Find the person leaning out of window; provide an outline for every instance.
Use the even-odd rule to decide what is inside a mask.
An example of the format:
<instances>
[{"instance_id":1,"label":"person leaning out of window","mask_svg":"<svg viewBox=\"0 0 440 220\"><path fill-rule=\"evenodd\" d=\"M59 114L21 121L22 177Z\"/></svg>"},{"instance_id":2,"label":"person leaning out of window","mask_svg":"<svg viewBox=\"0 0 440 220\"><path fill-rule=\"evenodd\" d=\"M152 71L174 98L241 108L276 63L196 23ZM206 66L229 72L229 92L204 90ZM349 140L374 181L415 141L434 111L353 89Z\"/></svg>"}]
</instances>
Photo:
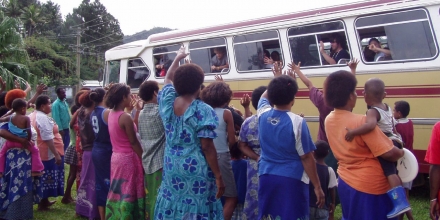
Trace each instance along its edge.
<instances>
[{"instance_id":1,"label":"person leaning out of window","mask_svg":"<svg viewBox=\"0 0 440 220\"><path fill-rule=\"evenodd\" d=\"M333 35L330 39L331 48L330 49L330 54L327 54L324 48L324 44L321 40L320 43L319 49L322 56L328 64L333 65L338 63L340 59L350 59L350 55L349 54L345 48L347 48L345 42L340 35Z\"/></svg>"},{"instance_id":2,"label":"person leaning out of window","mask_svg":"<svg viewBox=\"0 0 440 220\"><path fill-rule=\"evenodd\" d=\"M211 72L220 72L223 70L221 69L229 68L229 65L228 60L226 55L226 51L224 47L223 47L214 48L215 57L214 55L211 60L212 65L211 68Z\"/></svg>"}]
</instances>

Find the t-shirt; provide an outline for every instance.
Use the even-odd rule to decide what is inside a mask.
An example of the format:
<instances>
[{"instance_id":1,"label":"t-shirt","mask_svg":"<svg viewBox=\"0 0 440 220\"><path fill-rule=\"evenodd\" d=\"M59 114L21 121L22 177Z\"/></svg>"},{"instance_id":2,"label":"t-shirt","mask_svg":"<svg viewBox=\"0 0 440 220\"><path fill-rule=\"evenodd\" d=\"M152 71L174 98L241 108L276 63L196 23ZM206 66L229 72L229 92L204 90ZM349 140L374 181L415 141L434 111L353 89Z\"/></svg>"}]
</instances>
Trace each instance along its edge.
<instances>
[{"instance_id":1,"label":"t-shirt","mask_svg":"<svg viewBox=\"0 0 440 220\"><path fill-rule=\"evenodd\" d=\"M318 174L320 183L326 199L324 208L327 209L330 203L331 203L330 199L330 190L328 190L337 186L336 181L336 177L334 172L332 168L327 166L328 165L323 165L316 163L317 172ZM318 207L316 204L317 200L316 195L314 192L314 188L313 184L309 184L309 206L312 207Z\"/></svg>"},{"instance_id":2,"label":"t-shirt","mask_svg":"<svg viewBox=\"0 0 440 220\"><path fill-rule=\"evenodd\" d=\"M414 129L412 121L407 118L397 119L396 130L400 135L404 143L404 147L409 150L412 151L413 151L413 145L414 133Z\"/></svg>"},{"instance_id":3,"label":"t-shirt","mask_svg":"<svg viewBox=\"0 0 440 220\"><path fill-rule=\"evenodd\" d=\"M366 116L352 113L348 111L335 109L327 117L325 121L325 127L328 140L332 151L339 163L338 172L339 176L343 181L356 190L365 193L377 195L386 193L390 186L383 172L377 157L389 151L394 147L392 141L377 127L372 131L366 134L357 136L350 142L345 141L345 136L347 132L345 128L349 128L354 129L364 124L366 120Z\"/></svg>"},{"instance_id":4,"label":"t-shirt","mask_svg":"<svg viewBox=\"0 0 440 220\"><path fill-rule=\"evenodd\" d=\"M336 64L338 63L340 59L350 59L350 55L349 54L346 50L343 49L341 50L340 51L333 54L332 57L335 60Z\"/></svg>"},{"instance_id":5,"label":"t-shirt","mask_svg":"<svg viewBox=\"0 0 440 220\"><path fill-rule=\"evenodd\" d=\"M217 56L213 56L211 59L211 65L215 66L216 67L223 66L227 64L228 63L227 60L227 56L225 55L221 58L223 59L218 59ZM213 70L213 72L219 72L222 70Z\"/></svg>"},{"instance_id":6,"label":"t-shirt","mask_svg":"<svg viewBox=\"0 0 440 220\"><path fill-rule=\"evenodd\" d=\"M282 111L272 108L266 98L260 98L258 106L258 124L261 153L259 163L259 175L269 174L292 178L299 180L307 184L309 183L309 178L304 170L300 157L315 150L316 148L313 142L305 119L289 111Z\"/></svg>"},{"instance_id":7,"label":"t-shirt","mask_svg":"<svg viewBox=\"0 0 440 220\"><path fill-rule=\"evenodd\" d=\"M309 93L309 97L313 104L315 105L319 112L319 123L318 140L322 140L328 142L324 126L324 123L325 119L329 113L334 109L330 107L329 107L325 104L324 99L323 92L316 88L317 87L312 87Z\"/></svg>"},{"instance_id":8,"label":"t-shirt","mask_svg":"<svg viewBox=\"0 0 440 220\"><path fill-rule=\"evenodd\" d=\"M429 163L430 164L436 165L440 165L440 122L437 122L434 126L432 132L430 140L426 154L425 159L425 161Z\"/></svg>"}]
</instances>

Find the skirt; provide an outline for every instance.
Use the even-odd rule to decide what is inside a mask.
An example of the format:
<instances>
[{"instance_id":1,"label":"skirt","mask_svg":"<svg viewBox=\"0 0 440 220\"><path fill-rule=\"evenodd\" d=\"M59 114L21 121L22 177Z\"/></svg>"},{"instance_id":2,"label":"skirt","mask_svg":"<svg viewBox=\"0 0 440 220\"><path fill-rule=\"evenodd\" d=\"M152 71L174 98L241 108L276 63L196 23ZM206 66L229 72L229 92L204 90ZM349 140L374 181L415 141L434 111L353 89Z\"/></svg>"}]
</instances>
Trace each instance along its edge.
<instances>
[{"instance_id":1,"label":"skirt","mask_svg":"<svg viewBox=\"0 0 440 220\"><path fill-rule=\"evenodd\" d=\"M146 202L146 219L153 219L154 215L154 211L155 205L157 199L158 191L162 181L162 169L159 170L151 174L146 174L145 177L145 182Z\"/></svg>"},{"instance_id":2,"label":"skirt","mask_svg":"<svg viewBox=\"0 0 440 220\"><path fill-rule=\"evenodd\" d=\"M287 177L279 176L277 175L265 174L259 176L259 189L258 196L259 214L258 219L272 219L285 220L296 219L302 220L309 219L309 185L299 180Z\"/></svg>"},{"instance_id":3,"label":"skirt","mask_svg":"<svg viewBox=\"0 0 440 220\"><path fill-rule=\"evenodd\" d=\"M61 156L62 160L62 161L61 165L56 165L55 160L55 158L52 159L47 161L43 161L44 169L44 173L41 178L42 179L43 193L43 199L50 198L48 197L53 197L64 196L64 156Z\"/></svg>"},{"instance_id":4,"label":"skirt","mask_svg":"<svg viewBox=\"0 0 440 220\"><path fill-rule=\"evenodd\" d=\"M112 147L111 145L107 145L95 144L92 150L92 159L95 169L96 192L97 200L97 205L102 207L106 207L106 201L110 186L110 167L111 163Z\"/></svg>"},{"instance_id":5,"label":"skirt","mask_svg":"<svg viewBox=\"0 0 440 220\"><path fill-rule=\"evenodd\" d=\"M259 180L258 171L258 162L254 160L250 159L246 161L248 162L247 169L247 180L245 201L244 203L242 219L244 220L248 220L257 219L258 215L258 184ZM253 148L254 152L259 155L261 151L260 148Z\"/></svg>"},{"instance_id":6,"label":"skirt","mask_svg":"<svg viewBox=\"0 0 440 220\"><path fill-rule=\"evenodd\" d=\"M111 159L110 190L107 198L106 211L106 219L145 219L145 199L144 176L144 172L141 160L134 152L124 153L113 152Z\"/></svg>"},{"instance_id":7,"label":"skirt","mask_svg":"<svg viewBox=\"0 0 440 220\"><path fill-rule=\"evenodd\" d=\"M77 192L76 213L82 216L89 218L100 218L97 205L96 201L95 178L95 168L92 161L92 151L84 151L82 161L82 169L81 174L82 180Z\"/></svg>"},{"instance_id":8,"label":"skirt","mask_svg":"<svg viewBox=\"0 0 440 220\"><path fill-rule=\"evenodd\" d=\"M360 220L369 220L373 219L378 220L387 220L387 213L392 210L393 207L392 202L389 198L387 194L377 195L369 194L358 191L353 188L347 184L339 177L338 192L341 204L342 210L342 220L349 220L353 219ZM397 220L397 217L391 219Z\"/></svg>"},{"instance_id":9,"label":"skirt","mask_svg":"<svg viewBox=\"0 0 440 220\"><path fill-rule=\"evenodd\" d=\"M76 146L70 145L67 149L65 153L65 163L71 165L77 165L78 161L77 157L78 157L75 147Z\"/></svg>"}]
</instances>

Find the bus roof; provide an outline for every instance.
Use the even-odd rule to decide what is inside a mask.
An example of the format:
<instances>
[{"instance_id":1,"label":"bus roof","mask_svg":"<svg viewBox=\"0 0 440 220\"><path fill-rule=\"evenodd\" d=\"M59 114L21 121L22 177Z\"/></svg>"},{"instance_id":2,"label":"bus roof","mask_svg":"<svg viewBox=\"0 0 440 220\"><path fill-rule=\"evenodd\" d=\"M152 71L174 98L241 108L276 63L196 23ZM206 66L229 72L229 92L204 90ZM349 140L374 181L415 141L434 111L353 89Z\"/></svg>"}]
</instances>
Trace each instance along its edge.
<instances>
[{"instance_id":1,"label":"bus roof","mask_svg":"<svg viewBox=\"0 0 440 220\"><path fill-rule=\"evenodd\" d=\"M323 8L309 10L275 16L261 18L220 25L189 30L178 30L155 34L148 37L148 39L128 43L112 48L105 53L106 60L112 60L136 57L147 47L152 44L156 45L162 42L175 41L184 38L192 37L193 38L202 35L225 31L230 31L236 29L263 25L268 24L281 22L298 19L306 19L306 18L333 14L338 13L349 12L358 10L367 9L372 12L375 12L375 8L385 6L396 5L400 3L411 2L434 2L428 0L424 1L412 0L374 0L370 1L363 1ZM124 49L124 53L117 52Z\"/></svg>"}]
</instances>

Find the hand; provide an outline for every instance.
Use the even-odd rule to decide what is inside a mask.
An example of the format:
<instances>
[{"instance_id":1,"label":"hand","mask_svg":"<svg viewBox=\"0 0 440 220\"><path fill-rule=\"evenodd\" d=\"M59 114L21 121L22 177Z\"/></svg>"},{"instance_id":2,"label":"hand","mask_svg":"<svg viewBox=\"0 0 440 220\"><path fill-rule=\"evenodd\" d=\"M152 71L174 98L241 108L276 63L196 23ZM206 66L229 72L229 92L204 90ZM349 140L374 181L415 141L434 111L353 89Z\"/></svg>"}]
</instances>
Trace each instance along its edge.
<instances>
[{"instance_id":1,"label":"hand","mask_svg":"<svg viewBox=\"0 0 440 220\"><path fill-rule=\"evenodd\" d=\"M185 64L189 64L193 62L192 61L191 59L185 59Z\"/></svg>"},{"instance_id":2,"label":"hand","mask_svg":"<svg viewBox=\"0 0 440 220\"><path fill-rule=\"evenodd\" d=\"M181 46L181 47L177 53L176 57L175 59L179 60L180 62L180 60L185 58L189 53L189 51L187 54L186 49L184 46Z\"/></svg>"},{"instance_id":3,"label":"hand","mask_svg":"<svg viewBox=\"0 0 440 220\"><path fill-rule=\"evenodd\" d=\"M375 52L378 52L378 48L373 44L371 44L370 46L369 44L369 49Z\"/></svg>"},{"instance_id":4,"label":"hand","mask_svg":"<svg viewBox=\"0 0 440 220\"><path fill-rule=\"evenodd\" d=\"M356 58L353 59L349 61L351 62L347 63L347 64L349 68L353 71L355 71L359 62L360 61Z\"/></svg>"},{"instance_id":5,"label":"hand","mask_svg":"<svg viewBox=\"0 0 440 220\"><path fill-rule=\"evenodd\" d=\"M282 72L282 67L276 63L275 63L272 69L272 71L275 79L276 78L280 76L283 75Z\"/></svg>"},{"instance_id":6,"label":"hand","mask_svg":"<svg viewBox=\"0 0 440 220\"><path fill-rule=\"evenodd\" d=\"M61 161L61 157L58 152L55 156L55 164L57 165L61 165L62 159Z\"/></svg>"},{"instance_id":7,"label":"hand","mask_svg":"<svg viewBox=\"0 0 440 220\"><path fill-rule=\"evenodd\" d=\"M329 213L334 213L335 208L335 204L331 203L330 202L329 209Z\"/></svg>"},{"instance_id":8,"label":"hand","mask_svg":"<svg viewBox=\"0 0 440 220\"><path fill-rule=\"evenodd\" d=\"M320 41L319 44L319 50L322 54L323 53L325 52L324 45L323 41Z\"/></svg>"},{"instance_id":9,"label":"hand","mask_svg":"<svg viewBox=\"0 0 440 220\"><path fill-rule=\"evenodd\" d=\"M347 132L347 134L345 136L345 140L349 142L350 142L354 139L354 135L352 133L352 129L346 128Z\"/></svg>"},{"instance_id":10,"label":"hand","mask_svg":"<svg viewBox=\"0 0 440 220\"><path fill-rule=\"evenodd\" d=\"M304 116L304 113L300 113L299 116L303 118L304 118L305 114Z\"/></svg>"},{"instance_id":11,"label":"hand","mask_svg":"<svg viewBox=\"0 0 440 220\"><path fill-rule=\"evenodd\" d=\"M322 208L325 204L325 196L321 188L321 187L316 188L315 186L314 190L317 200L316 205L318 205L318 208Z\"/></svg>"},{"instance_id":12,"label":"hand","mask_svg":"<svg viewBox=\"0 0 440 220\"><path fill-rule=\"evenodd\" d=\"M222 81L224 81L221 75L216 74L215 76L215 80L218 81L224 82Z\"/></svg>"},{"instance_id":13,"label":"hand","mask_svg":"<svg viewBox=\"0 0 440 220\"><path fill-rule=\"evenodd\" d=\"M297 63L299 64L297 65L293 62L294 63L290 63L287 65L294 73L298 73L300 70L300 68L301 62Z\"/></svg>"},{"instance_id":14,"label":"hand","mask_svg":"<svg viewBox=\"0 0 440 220\"><path fill-rule=\"evenodd\" d=\"M225 187L224 183L222 179L222 177L216 178L216 182L217 190L216 198L218 199L222 197L224 193L225 189Z\"/></svg>"},{"instance_id":15,"label":"hand","mask_svg":"<svg viewBox=\"0 0 440 220\"><path fill-rule=\"evenodd\" d=\"M264 64L273 64L274 62L271 58L265 57L264 58Z\"/></svg>"},{"instance_id":16,"label":"hand","mask_svg":"<svg viewBox=\"0 0 440 220\"><path fill-rule=\"evenodd\" d=\"M39 84L36 89L36 93L39 94L41 94L47 90L47 86L44 84Z\"/></svg>"},{"instance_id":17,"label":"hand","mask_svg":"<svg viewBox=\"0 0 440 220\"><path fill-rule=\"evenodd\" d=\"M60 135L63 136L64 136L64 130L59 130Z\"/></svg>"},{"instance_id":18,"label":"hand","mask_svg":"<svg viewBox=\"0 0 440 220\"><path fill-rule=\"evenodd\" d=\"M18 80L14 80L14 88L17 89L21 89L20 82Z\"/></svg>"},{"instance_id":19,"label":"hand","mask_svg":"<svg viewBox=\"0 0 440 220\"><path fill-rule=\"evenodd\" d=\"M25 138L20 138L20 144L21 144L23 148L27 149L31 146L32 142Z\"/></svg>"},{"instance_id":20,"label":"hand","mask_svg":"<svg viewBox=\"0 0 440 220\"><path fill-rule=\"evenodd\" d=\"M133 98L134 102L132 101L134 108L136 108L137 111L141 111L143 108L143 104L144 104L142 99L141 98L137 96L136 98L135 96L134 100Z\"/></svg>"},{"instance_id":21,"label":"hand","mask_svg":"<svg viewBox=\"0 0 440 220\"><path fill-rule=\"evenodd\" d=\"M244 94L240 101L240 103L244 108L248 108L250 104L251 101L249 96L248 94Z\"/></svg>"},{"instance_id":22,"label":"hand","mask_svg":"<svg viewBox=\"0 0 440 220\"><path fill-rule=\"evenodd\" d=\"M294 72L290 69L286 70L283 72L283 75L287 75L291 77L295 80L296 80L296 77Z\"/></svg>"},{"instance_id":23,"label":"hand","mask_svg":"<svg viewBox=\"0 0 440 220\"><path fill-rule=\"evenodd\" d=\"M159 69L163 69L163 65L158 64L157 66L156 64L156 68Z\"/></svg>"},{"instance_id":24,"label":"hand","mask_svg":"<svg viewBox=\"0 0 440 220\"><path fill-rule=\"evenodd\" d=\"M436 200L430 202L430 216L432 220L436 220L437 217L440 216L440 213L438 205L438 201Z\"/></svg>"},{"instance_id":25,"label":"hand","mask_svg":"<svg viewBox=\"0 0 440 220\"><path fill-rule=\"evenodd\" d=\"M31 103L28 103L28 108L34 108L35 110L35 104Z\"/></svg>"}]
</instances>

